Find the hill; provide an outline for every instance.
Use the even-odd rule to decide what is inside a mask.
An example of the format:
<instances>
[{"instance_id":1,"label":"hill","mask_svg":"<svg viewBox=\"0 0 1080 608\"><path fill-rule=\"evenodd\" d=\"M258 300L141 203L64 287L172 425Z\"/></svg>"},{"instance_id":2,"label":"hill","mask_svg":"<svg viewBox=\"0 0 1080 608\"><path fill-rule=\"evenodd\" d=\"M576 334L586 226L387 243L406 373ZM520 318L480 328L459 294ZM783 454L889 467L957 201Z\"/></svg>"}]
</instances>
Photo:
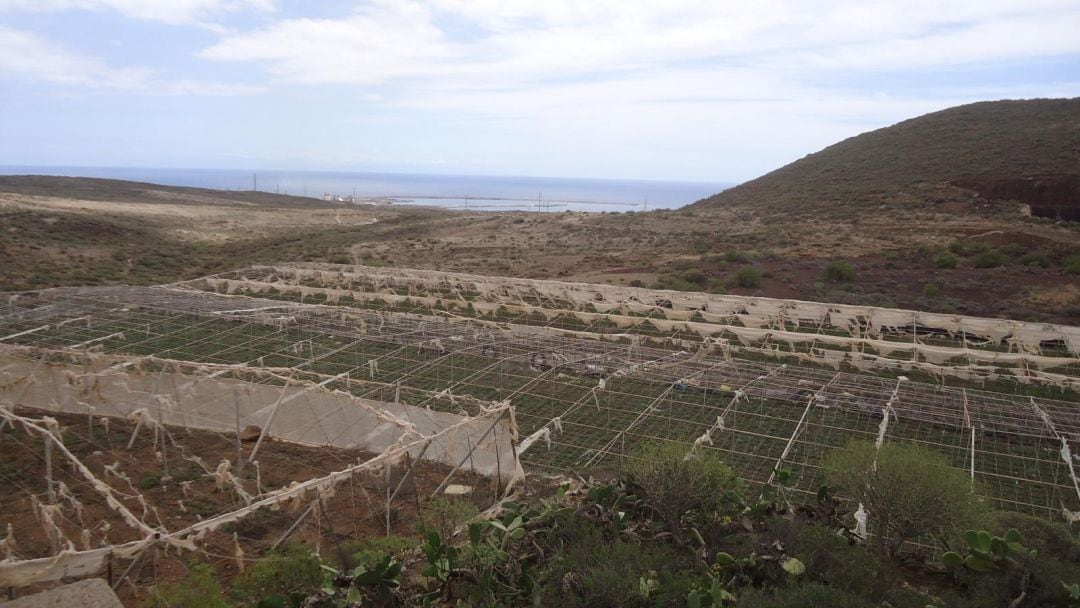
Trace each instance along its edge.
<instances>
[{"instance_id":1,"label":"hill","mask_svg":"<svg viewBox=\"0 0 1080 608\"><path fill-rule=\"evenodd\" d=\"M844 140L756 179L703 200L692 206L698 209L752 207L767 211L803 214L863 212L883 206L961 212L1000 208L991 201L1013 200L1030 205L1032 214L1080 220L1080 98L981 102L935 112Z\"/></svg>"},{"instance_id":2,"label":"hill","mask_svg":"<svg viewBox=\"0 0 1080 608\"><path fill-rule=\"evenodd\" d=\"M342 207L340 203L325 202L314 198L284 195L260 191L235 191L161 185L148 183L109 179L36 175L0 175L0 192L41 197L59 197L90 201L106 201L112 203L159 203L218 206L231 204L254 205L265 207L309 208L322 209Z\"/></svg>"}]
</instances>

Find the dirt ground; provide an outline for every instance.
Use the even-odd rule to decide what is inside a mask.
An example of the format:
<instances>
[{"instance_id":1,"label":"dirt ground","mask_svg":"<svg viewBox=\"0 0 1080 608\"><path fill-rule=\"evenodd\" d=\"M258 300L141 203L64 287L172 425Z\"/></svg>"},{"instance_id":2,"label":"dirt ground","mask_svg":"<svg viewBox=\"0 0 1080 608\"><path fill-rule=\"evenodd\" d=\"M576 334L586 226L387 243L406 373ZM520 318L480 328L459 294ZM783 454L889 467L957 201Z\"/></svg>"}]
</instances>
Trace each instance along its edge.
<instances>
[{"instance_id":1,"label":"dirt ground","mask_svg":"<svg viewBox=\"0 0 1080 608\"><path fill-rule=\"evenodd\" d=\"M218 486L212 472L224 459L235 465L235 439L216 433L169 428L170 437L155 445L153 433L143 429L127 449L135 426L124 419L111 419L107 425L97 418L92 429L84 416L50 414L60 422L64 444L99 478L106 481L123 496L122 503L140 517L144 510L137 498L141 493L149 508L142 520L174 530L244 505L234 490ZM239 561L249 566L276 544L311 503L313 496L299 504L275 511L263 509L205 536L196 555L154 550L134 566L116 590L126 606L140 606L155 585L178 580L186 575L190 559L214 565L225 587L239 574ZM0 435L0 447L4 455L0 468L0 526L12 525L19 558L43 557L53 553L49 538L34 508L34 499L46 501L45 450L42 438L8 426ZM284 544L301 543L333 562L338 549L356 540L386 535L386 470L357 474L347 481L289 536ZM270 441L260 446L258 472L250 465L237 475L249 492L272 490L339 470L374 456L365 452ZM134 541L141 536L125 524L72 469L57 450L53 450L54 476L79 502L78 508L58 489L62 516L57 523L67 539L82 550L83 530L88 530L91 547ZM451 469L447 466L420 460L403 484L390 509L391 533L402 537L416 537L418 513ZM475 488L468 499L482 509L492 504L496 492L492 481L463 470L454 475L453 482ZM133 561L117 559L101 576L117 581ZM401 466L391 468L390 485L396 488L407 469ZM23 408L19 414L34 417L41 413ZM254 443L241 444L246 459ZM105 471L107 466L125 476L126 480ZM19 595L31 593L35 588L25 588ZM244 555L238 560L237 545Z\"/></svg>"},{"instance_id":2,"label":"dirt ground","mask_svg":"<svg viewBox=\"0 0 1080 608\"><path fill-rule=\"evenodd\" d=\"M0 289L18 290L52 285L172 282L261 262L312 261L424 268L484 274L659 287L882 306L1080 324L1080 305L1075 290L1080 277L1065 270L1067 257L1080 254L1080 224L1029 217L1009 205L980 210L882 208L873 214L853 218L840 213L793 219L774 211L716 208L638 213L524 212L460 212L400 206L349 206L293 197L272 198L273 204L214 197L204 191L188 195L183 190L159 195L149 191L116 201L93 199L0 192L0 215L6 210L26 211L8 244L0 238ZM838 260L852 264L852 279L832 282L824 276L827 264ZM1008 254L1000 266L980 267L978 252L990 249ZM950 250L960 251L954 268L940 265L936 259ZM759 280L740 284L739 274L754 271ZM95 224L71 226L73 214ZM113 228L116 217L135 223ZM70 236L50 241L50 231Z\"/></svg>"},{"instance_id":3,"label":"dirt ground","mask_svg":"<svg viewBox=\"0 0 1080 608\"><path fill-rule=\"evenodd\" d=\"M374 223L381 214L376 207L308 209L297 209L265 207L250 203L230 202L225 205L206 201L198 204L172 199L142 203L132 202L119 204L114 202L5 193L0 193L0 208L21 209L42 212L62 212L88 215L109 214L149 219L161 225L165 233L176 238L195 242L218 243L232 239L265 236L301 228L314 228L334 226L360 226Z\"/></svg>"}]
</instances>

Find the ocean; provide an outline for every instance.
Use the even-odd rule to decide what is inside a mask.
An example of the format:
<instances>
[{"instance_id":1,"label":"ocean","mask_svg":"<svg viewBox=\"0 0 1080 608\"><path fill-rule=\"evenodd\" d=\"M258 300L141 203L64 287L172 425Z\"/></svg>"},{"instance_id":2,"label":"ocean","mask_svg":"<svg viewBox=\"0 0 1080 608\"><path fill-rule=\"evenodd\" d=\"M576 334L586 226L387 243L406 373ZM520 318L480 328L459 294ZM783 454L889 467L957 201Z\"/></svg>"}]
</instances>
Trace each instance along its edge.
<instances>
[{"instance_id":1,"label":"ocean","mask_svg":"<svg viewBox=\"0 0 1080 608\"><path fill-rule=\"evenodd\" d=\"M286 171L256 171L200 169L15 166L0 166L0 175L29 174L76 176L128 180L168 185L230 190L250 190L254 187L263 191L322 198L326 195L344 198L389 200L397 204L418 204L460 209L554 211L638 211L663 208L670 209L678 208L714 194L732 185L723 183L672 181L454 175L354 172Z\"/></svg>"}]
</instances>

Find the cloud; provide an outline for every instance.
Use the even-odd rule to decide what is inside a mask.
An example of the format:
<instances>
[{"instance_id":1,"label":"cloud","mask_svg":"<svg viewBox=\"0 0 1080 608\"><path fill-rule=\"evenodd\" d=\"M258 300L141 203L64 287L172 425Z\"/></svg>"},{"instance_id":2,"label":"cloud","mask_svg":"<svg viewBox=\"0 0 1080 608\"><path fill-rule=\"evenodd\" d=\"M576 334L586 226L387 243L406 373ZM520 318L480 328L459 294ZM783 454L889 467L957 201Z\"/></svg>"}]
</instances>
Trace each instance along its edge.
<instances>
[{"instance_id":1,"label":"cloud","mask_svg":"<svg viewBox=\"0 0 1080 608\"><path fill-rule=\"evenodd\" d=\"M430 12L415 2L390 0L377 2L344 19L294 19L280 22L266 29L251 33L227 36L220 42L199 54L202 58L231 61L264 61L269 63L271 72L281 80L304 83L343 84L374 84L393 78L432 74L447 62L457 59L459 54L432 21Z\"/></svg>"},{"instance_id":2,"label":"cloud","mask_svg":"<svg viewBox=\"0 0 1080 608\"><path fill-rule=\"evenodd\" d=\"M276 7L276 0L0 0L0 12L13 10L28 11L52 11L75 10L113 11L130 18L176 24L186 24L193 23L222 14L247 10L271 11Z\"/></svg>"},{"instance_id":3,"label":"cloud","mask_svg":"<svg viewBox=\"0 0 1080 608\"><path fill-rule=\"evenodd\" d=\"M115 67L97 58L74 53L51 43L31 33L0 26L0 73L7 73L33 80L43 81L65 86L100 91L114 91L162 94L238 95L259 92L259 88L239 85L226 85L188 80L169 81L161 78L155 70L147 68Z\"/></svg>"},{"instance_id":4,"label":"cloud","mask_svg":"<svg viewBox=\"0 0 1080 608\"><path fill-rule=\"evenodd\" d=\"M804 69L872 69L951 65L1080 52L1080 36L1070 35L1080 17L1075 1L1035 0L1021 4L999 0L943 2L918 0L903 3L864 1L807 2L772 0L750 3L731 3L708 0L630 1L431 0L427 2L378 0L341 19L285 19L261 30L228 34L201 55L206 58L233 61L263 61L275 77L288 82L370 84L402 79L467 79L469 86L570 78L660 68L692 62L746 65L797 72Z\"/></svg>"},{"instance_id":5,"label":"cloud","mask_svg":"<svg viewBox=\"0 0 1080 608\"><path fill-rule=\"evenodd\" d=\"M259 63L272 84L334 85L364 106L370 124L424 125L450 137L461 132L484 133L509 150L528 140L518 162L533 163L547 151L575 150L609 175L621 173L620 159L645 158L665 146L684 159L691 150L701 155L701 166L722 149L741 166L725 175L747 177L840 139L922 113L989 97L1042 95L1046 87L987 86L976 90L925 77L965 68L1080 54L1080 38L1072 31L1080 19L1080 8L1074 0L1032 0L1019 4L1009 0L911 0L904 2L877 0L718 2L711 0L545 0L377 0L337 18L282 19L265 27L225 33L199 56L214 61ZM1054 84L1054 92L1080 93L1076 82Z\"/></svg>"}]
</instances>

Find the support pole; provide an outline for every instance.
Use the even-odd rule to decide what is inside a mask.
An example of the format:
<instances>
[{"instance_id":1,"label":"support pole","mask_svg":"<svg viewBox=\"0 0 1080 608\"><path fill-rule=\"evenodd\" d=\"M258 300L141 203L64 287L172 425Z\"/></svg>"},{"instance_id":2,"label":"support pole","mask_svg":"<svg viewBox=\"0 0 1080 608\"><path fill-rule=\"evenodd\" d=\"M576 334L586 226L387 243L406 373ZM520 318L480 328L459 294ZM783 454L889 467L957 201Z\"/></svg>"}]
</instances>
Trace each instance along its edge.
<instances>
[{"instance_id":1,"label":"support pole","mask_svg":"<svg viewBox=\"0 0 1080 608\"><path fill-rule=\"evenodd\" d=\"M386 536L391 536L391 504L392 500L391 485L392 465L388 460L385 464L385 475L386 497L385 518L386 532Z\"/></svg>"},{"instance_id":2,"label":"support pole","mask_svg":"<svg viewBox=\"0 0 1080 608\"><path fill-rule=\"evenodd\" d=\"M46 471L46 476L48 499L50 504L56 504L56 497L53 479L52 452L53 450L53 437L50 432L45 438L44 444Z\"/></svg>"},{"instance_id":3,"label":"support pole","mask_svg":"<svg viewBox=\"0 0 1080 608\"><path fill-rule=\"evenodd\" d=\"M235 445L237 469L237 475L242 474L244 463L242 456L241 434L240 419L240 398L238 392L234 392L235 420Z\"/></svg>"},{"instance_id":4,"label":"support pole","mask_svg":"<svg viewBox=\"0 0 1080 608\"><path fill-rule=\"evenodd\" d=\"M276 550L301 524L312 512L318 503L318 500L313 500L308 507L293 523L278 539L270 548L270 552Z\"/></svg>"},{"instance_id":5,"label":"support pole","mask_svg":"<svg viewBox=\"0 0 1080 608\"><path fill-rule=\"evenodd\" d=\"M451 470L432 494L434 496L440 493L449 482L452 477L471 456L473 452L496 427L497 423L506 415L505 409L493 422L472 448L468 452L464 458ZM496 447L496 453L498 453L497 446Z\"/></svg>"}]
</instances>

